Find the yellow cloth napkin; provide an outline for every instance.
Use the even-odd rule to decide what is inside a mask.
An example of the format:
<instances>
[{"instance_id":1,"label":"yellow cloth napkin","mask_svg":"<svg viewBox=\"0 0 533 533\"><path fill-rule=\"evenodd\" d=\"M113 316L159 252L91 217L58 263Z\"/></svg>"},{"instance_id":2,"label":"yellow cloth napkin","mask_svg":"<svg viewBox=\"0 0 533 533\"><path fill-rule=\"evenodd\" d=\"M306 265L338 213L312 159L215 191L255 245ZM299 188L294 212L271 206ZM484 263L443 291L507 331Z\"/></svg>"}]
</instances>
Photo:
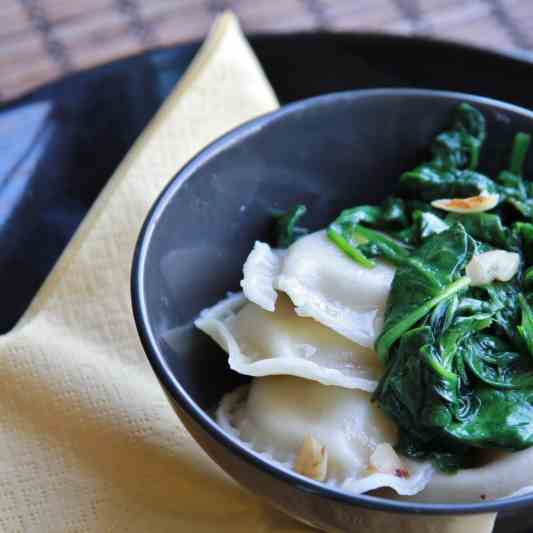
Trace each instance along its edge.
<instances>
[{"instance_id":1,"label":"yellow cloth napkin","mask_svg":"<svg viewBox=\"0 0 533 533\"><path fill-rule=\"evenodd\" d=\"M232 14L221 15L191 67L116 171L22 319L10 333L0 338L0 531L72 532L288 532L311 531L240 489L201 450L183 428L170 407L144 356L133 322L128 284L133 248L143 220L160 190L184 163L211 140L240 123L277 107L277 100ZM396 530L401 521L408 531L459 531L469 519L415 519L361 511L361 532ZM484 532L490 531L493 517L483 517Z\"/></svg>"}]
</instances>

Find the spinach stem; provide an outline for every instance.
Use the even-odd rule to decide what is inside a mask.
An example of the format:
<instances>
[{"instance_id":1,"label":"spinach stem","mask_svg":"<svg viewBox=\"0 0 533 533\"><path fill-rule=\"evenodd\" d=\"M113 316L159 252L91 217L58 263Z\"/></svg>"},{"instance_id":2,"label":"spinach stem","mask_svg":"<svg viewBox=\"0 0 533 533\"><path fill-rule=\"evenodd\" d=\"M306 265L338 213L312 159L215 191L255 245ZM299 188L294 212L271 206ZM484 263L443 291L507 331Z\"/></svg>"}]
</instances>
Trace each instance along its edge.
<instances>
[{"instance_id":1,"label":"spinach stem","mask_svg":"<svg viewBox=\"0 0 533 533\"><path fill-rule=\"evenodd\" d=\"M426 352L423 352L425 359L432 368L439 374L443 377L454 383L457 383L458 377L455 373L451 371L438 362L432 355Z\"/></svg>"},{"instance_id":2,"label":"spinach stem","mask_svg":"<svg viewBox=\"0 0 533 533\"><path fill-rule=\"evenodd\" d=\"M391 346L400 336L411 328L433 308L442 301L453 296L453 295L469 286L471 281L468 276L464 276L449 285L438 294L410 313L402 320L379 337L376 343L375 348L379 358L383 363L387 362L388 353Z\"/></svg>"},{"instance_id":3,"label":"spinach stem","mask_svg":"<svg viewBox=\"0 0 533 533\"><path fill-rule=\"evenodd\" d=\"M531 135L521 132L516 134L513 142L512 151L510 159L510 172L516 175L521 176L523 171L523 166L529 147L531 139Z\"/></svg>"},{"instance_id":4,"label":"spinach stem","mask_svg":"<svg viewBox=\"0 0 533 533\"><path fill-rule=\"evenodd\" d=\"M387 258L396 263L402 263L401 259L405 258L409 255L410 247L392 238L385 233L368 228L359 224L357 224L354 229L355 236L360 236L376 244Z\"/></svg>"},{"instance_id":5,"label":"spinach stem","mask_svg":"<svg viewBox=\"0 0 533 533\"><path fill-rule=\"evenodd\" d=\"M371 268L375 267L376 263L372 260L366 257L357 247L350 243L342 236L340 232L336 231L331 225L327 231L328 237L345 253L354 260L363 266L367 268Z\"/></svg>"}]
</instances>

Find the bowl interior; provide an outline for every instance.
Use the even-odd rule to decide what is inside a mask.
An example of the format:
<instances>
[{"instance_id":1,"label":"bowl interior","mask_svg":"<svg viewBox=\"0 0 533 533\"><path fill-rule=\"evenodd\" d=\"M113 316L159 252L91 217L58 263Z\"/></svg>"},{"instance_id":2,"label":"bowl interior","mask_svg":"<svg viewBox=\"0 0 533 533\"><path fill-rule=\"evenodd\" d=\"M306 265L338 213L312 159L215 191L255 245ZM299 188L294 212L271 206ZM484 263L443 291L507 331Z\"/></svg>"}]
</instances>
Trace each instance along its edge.
<instances>
[{"instance_id":1,"label":"bowl interior","mask_svg":"<svg viewBox=\"0 0 533 533\"><path fill-rule=\"evenodd\" d=\"M322 228L343 209L357 204L377 202L393 191L402 172L412 167L423 158L433 134L449 125L451 112L460 101L472 101L487 117L488 139L484 151L482 170L493 174L505 166L515 131L532 131L532 118L528 112L489 100L462 95L415 90L372 90L329 95L297 103L238 128L210 146L184 168L161 195L148 218L137 249L133 280L134 305L144 344L157 372L177 402L187 403L187 410L210 413L222 395L248 379L229 370L225 353L205 335L194 328L192 323L201 309L211 306L231 291L238 291L243 263L255 240L269 240L272 227L272 211L304 202L309 209L303 224L312 229ZM178 381L186 394L172 386L172 380Z\"/></svg>"}]
</instances>

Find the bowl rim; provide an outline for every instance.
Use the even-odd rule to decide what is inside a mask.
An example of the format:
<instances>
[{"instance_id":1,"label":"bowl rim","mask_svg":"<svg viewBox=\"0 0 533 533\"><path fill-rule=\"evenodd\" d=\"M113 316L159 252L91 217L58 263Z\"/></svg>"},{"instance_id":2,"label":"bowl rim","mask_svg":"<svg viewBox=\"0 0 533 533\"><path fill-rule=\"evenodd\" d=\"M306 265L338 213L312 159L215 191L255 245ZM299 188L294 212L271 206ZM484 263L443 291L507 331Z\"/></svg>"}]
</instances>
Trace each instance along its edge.
<instances>
[{"instance_id":1,"label":"bowl rim","mask_svg":"<svg viewBox=\"0 0 533 533\"><path fill-rule=\"evenodd\" d=\"M285 33L275 34L262 31L252 32L245 34L253 47L276 41L290 41L310 38L319 41L332 41L364 44L369 43L373 44L381 42L392 47L396 43L404 44L411 43L419 47L433 47L439 49L447 49L459 55L463 52L480 54L485 58L533 67L533 53L526 49L500 49L484 46L474 43L458 41L446 37L435 35L409 35L377 30L358 31L340 30L325 30L302 29ZM86 67L69 74L41 82L37 85L0 103L0 111L23 104L31 100L42 98L47 91L55 91L67 85L72 81L113 66L123 65L129 62L143 58L149 58L165 52L189 48L198 50L203 42L201 39L192 39L177 43L159 46L143 51L129 54L95 66Z\"/></svg>"},{"instance_id":2,"label":"bowl rim","mask_svg":"<svg viewBox=\"0 0 533 533\"><path fill-rule=\"evenodd\" d=\"M149 362L160 383L173 400L212 438L234 455L282 482L286 482L311 495L317 495L346 504L375 510L399 513L432 515L453 514L477 514L515 510L533 504L533 493L486 501L467 503L436 503L387 498L364 494L358 495L314 481L268 462L227 433L194 401L168 366L159 348L154 333L149 326L144 287L145 265L153 233L162 214L181 187L200 168L207 162L229 147L280 118L308 108L337 101L377 97L396 97L401 96L427 98L435 97L488 105L499 110L508 111L522 115L533 121L533 112L521 107L494 99L460 92L404 88L376 88L329 93L294 102L252 119L229 131L211 142L188 161L175 175L163 189L147 214L135 246L130 279L133 314L139 336Z\"/></svg>"}]
</instances>

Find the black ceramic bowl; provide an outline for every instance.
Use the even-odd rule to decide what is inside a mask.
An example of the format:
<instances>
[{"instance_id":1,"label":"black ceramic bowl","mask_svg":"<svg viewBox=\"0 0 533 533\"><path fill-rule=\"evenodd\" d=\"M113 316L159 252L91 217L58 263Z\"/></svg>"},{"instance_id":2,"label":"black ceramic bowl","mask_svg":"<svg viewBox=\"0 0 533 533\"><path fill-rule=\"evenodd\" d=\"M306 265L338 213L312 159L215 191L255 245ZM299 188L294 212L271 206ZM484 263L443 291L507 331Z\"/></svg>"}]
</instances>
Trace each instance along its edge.
<instances>
[{"instance_id":1,"label":"black ceramic bowl","mask_svg":"<svg viewBox=\"0 0 533 533\"><path fill-rule=\"evenodd\" d=\"M314 230L325 226L342 209L356 204L378 202L393 189L401 172L414 166L436 132L449 124L451 112L460 101L470 101L486 114L489 134L486 151L492 154L485 171L493 173L505 164L513 134L518 130L533 131L533 114L520 108L492 100L461 94L420 90L390 89L336 93L295 103L236 128L203 150L178 173L156 202L147 219L138 242L133 265L132 284L134 314L145 351L176 412L195 439L224 470L250 490L291 514L317 526L350 530L357 520L358 508L363 507L381 511L438 514L477 513L514 509L533 503L533 496L464 504L425 504L366 495L359 496L332 489L270 465L223 432L211 415L221 396L247 379L229 370L225 354L206 336L191 325L198 312L223 298L227 291L238 290L244 260L256 239L267 240L272 226L272 208L286 208L298 202L308 205L307 226Z\"/></svg>"}]
</instances>

